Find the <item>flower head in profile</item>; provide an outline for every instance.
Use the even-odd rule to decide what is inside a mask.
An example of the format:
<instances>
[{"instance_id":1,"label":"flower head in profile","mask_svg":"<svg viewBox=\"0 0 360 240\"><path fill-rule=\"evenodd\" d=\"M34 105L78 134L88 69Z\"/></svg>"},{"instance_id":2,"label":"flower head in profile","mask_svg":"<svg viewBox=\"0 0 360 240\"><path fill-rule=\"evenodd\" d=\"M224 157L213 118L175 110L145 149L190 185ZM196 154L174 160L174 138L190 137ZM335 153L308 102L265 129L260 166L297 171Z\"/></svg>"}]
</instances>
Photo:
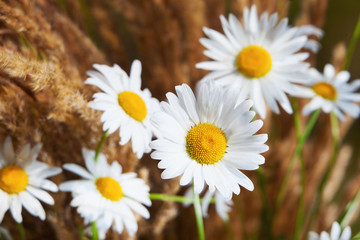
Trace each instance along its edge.
<instances>
[{"instance_id":1,"label":"flower head in profile","mask_svg":"<svg viewBox=\"0 0 360 240\"><path fill-rule=\"evenodd\" d=\"M269 17L267 12L263 13L259 19L257 13L256 5L252 5L251 10L245 7L243 15L243 26L234 15L230 14L228 20L223 16L220 17L224 34L205 27L204 31L208 38L203 38L199 41L208 49L203 53L214 61L199 62L196 66L199 68L212 71L204 79L214 79L221 85L238 89L239 101L250 97L254 102L254 110L263 118L267 117L265 100L274 113L280 113L278 103L287 113L292 114L292 108L286 93L291 94L295 94L294 86L299 83L303 82L304 76L309 64L303 61L308 57L308 53L298 53L307 43L307 35L315 32L314 29L289 27L287 18L283 19L277 24L279 16L275 13Z\"/></svg>"},{"instance_id":2,"label":"flower head in profile","mask_svg":"<svg viewBox=\"0 0 360 240\"><path fill-rule=\"evenodd\" d=\"M231 208L234 202L230 199L226 199L221 195L219 191L216 191L212 192L209 190L207 190L204 195L201 204L202 213L204 217L208 217L208 210L211 202L214 197L215 202L215 206L217 214L221 217L223 221L228 221L229 219L228 213L231 211ZM190 188L185 192L185 196L191 198L193 197L193 190L194 189ZM186 207L190 205L190 203L185 203L184 206L187 206Z\"/></svg>"},{"instance_id":3,"label":"flower head in profile","mask_svg":"<svg viewBox=\"0 0 360 240\"><path fill-rule=\"evenodd\" d=\"M148 210L142 205L151 206L151 202L149 198L149 188L143 180L136 177L136 173L122 173L122 167L115 160L110 166L107 162L105 155L99 154L97 162L95 162L95 152L84 148L82 152L87 170L80 166L75 164L64 164L64 169L72 172L82 177L82 179L69 181L65 182L60 185L60 190L72 192L73 198L70 205L77 208L78 213L84 218L86 224L96 221L97 226L100 238L104 239L107 231L111 226L116 232L121 233L125 227L130 235L134 234L138 228L134 212L139 214L147 220L150 216Z\"/></svg>"},{"instance_id":4,"label":"flower head in profile","mask_svg":"<svg viewBox=\"0 0 360 240\"><path fill-rule=\"evenodd\" d=\"M2 222L5 212L9 209L12 216L16 222L21 223L22 221L22 205L31 215L38 217L42 220L45 220L46 214L40 202L41 201L50 205L54 205L54 199L45 190L57 192L58 188L56 184L46 178L59 174L61 172L61 168L55 167L49 167L46 163L40 162L36 160L42 145L38 144L31 148L30 144L26 144L18 153L14 151L11 138L7 137L2 148L0 150L0 223Z\"/></svg>"},{"instance_id":5,"label":"flower head in profile","mask_svg":"<svg viewBox=\"0 0 360 240\"><path fill-rule=\"evenodd\" d=\"M138 158L142 157L144 153L148 153L151 149L149 146L153 133L149 120L153 112L159 109L159 101L151 97L151 92L147 89L141 90L141 61L135 60L132 65L129 77L116 63L113 67L104 65L94 64L94 68L100 71L88 71L89 77L85 83L96 86L104 92L94 94L94 100L88 104L94 109L104 111L101 117L101 121L104 122L103 131L108 130L110 134L119 129L121 139L120 144L124 145L131 139L133 151L136 153Z\"/></svg>"},{"instance_id":6,"label":"flower head in profile","mask_svg":"<svg viewBox=\"0 0 360 240\"><path fill-rule=\"evenodd\" d=\"M332 225L331 232L330 236L327 232L323 231L319 236L317 233L313 232L309 232L309 240L350 240L351 238L351 231L350 227L346 227L342 233L341 232L341 228L339 223L335 222Z\"/></svg>"},{"instance_id":7,"label":"flower head in profile","mask_svg":"<svg viewBox=\"0 0 360 240\"><path fill-rule=\"evenodd\" d=\"M184 84L175 88L177 95L170 93L166 94L168 101L160 104L162 111L154 114L151 120L160 133L160 138L152 142L151 146L155 151L150 155L154 159L160 160L158 167L164 170L161 176L164 180L182 175L180 185L187 185L193 181L195 193L199 194L203 189L206 182L212 192L216 189L227 199L231 199L232 193L239 194L240 190L239 184L249 190L253 190L254 186L250 179L238 169L247 170L255 170L266 160L259 154L268 150L268 146L264 144L267 139L267 134L254 135L262 126L262 121L258 120L251 122L256 113L248 110L252 105L252 101L248 100L236 106L236 96L230 92L214 86L213 82L200 84L197 99L188 85Z\"/></svg>"},{"instance_id":8,"label":"flower head in profile","mask_svg":"<svg viewBox=\"0 0 360 240\"><path fill-rule=\"evenodd\" d=\"M325 113L329 113L332 111L337 115L340 120L344 120L345 118L344 112L354 117L358 117L360 113L360 106L353 101L360 102L360 93L355 93L360 87L360 79L348 83L350 76L349 72L345 71L342 71L336 74L334 68L331 64L327 64L324 68L324 72L323 74L314 69L309 70L310 77L308 85L310 88L304 91L303 95L313 99L303 108L303 114L307 115L316 110L321 108Z\"/></svg>"}]
</instances>

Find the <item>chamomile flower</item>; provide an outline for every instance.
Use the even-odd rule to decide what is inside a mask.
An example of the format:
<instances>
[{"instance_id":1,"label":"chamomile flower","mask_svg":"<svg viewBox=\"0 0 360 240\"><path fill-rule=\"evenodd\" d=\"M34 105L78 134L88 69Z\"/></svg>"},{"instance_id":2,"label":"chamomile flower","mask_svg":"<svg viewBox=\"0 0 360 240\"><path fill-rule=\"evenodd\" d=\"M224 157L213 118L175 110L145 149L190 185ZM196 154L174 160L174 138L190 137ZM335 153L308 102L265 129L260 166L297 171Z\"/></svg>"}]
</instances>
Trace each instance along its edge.
<instances>
[{"instance_id":1,"label":"chamomile flower","mask_svg":"<svg viewBox=\"0 0 360 240\"><path fill-rule=\"evenodd\" d=\"M345 71L341 71L337 75L334 68L331 64L327 64L324 68L324 73L322 74L315 69L310 69L309 72L310 77L308 83L309 89L303 91L303 95L313 99L303 108L303 114L306 115L320 108L326 113L334 112L341 121L345 119L344 113L348 114L354 117L358 117L360 113L360 106L353 101L360 102L360 93L355 93L360 87L360 79L348 83L350 76L349 72Z\"/></svg>"},{"instance_id":2,"label":"chamomile flower","mask_svg":"<svg viewBox=\"0 0 360 240\"><path fill-rule=\"evenodd\" d=\"M292 113L292 107L285 93L291 94L295 94L295 83L301 83L305 77L304 71L308 69L309 63L302 62L308 57L309 53L296 53L303 48L308 40L306 34L299 35L302 31L295 27L289 27L287 18L283 19L277 25L278 17L277 13L273 14L268 19L268 12L263 13L259 20L257 13L256 6L254 4L251 9L245 8L243 18L243 26L235 16L230 13L228 21L224 16L220 17L223 30L225 35L216 31L205 27L204 32L208 38L203 38L199 40L207 49L204 54L215 61L200 62L196 66L199 68L212 71L203 79L214 79L221 85L238 89L239 100L249 98L254 101L254 109L262 118L266 118L266 109L265 100L274 113L280 113L277 101L285 111L290 114Z\"/></svg>"},{"instance_id":3,"label":"chamomile flower","mask_svg":"<svg viewBox=\"0 0 360 240\"><path fill-rule=\"evenodd\" d=\"M236 96L229 91L225 92L222 88L215 87L212 81L200 85L198 95L196 99L189 86L185 84L176 87L177 96L171 92L166 94L168 102L161 102L162 111L154 114L151 120L160 133L160 138L152 142L151 146L155 151L150 155L154 159L160 160L158 167L164 170L160 176L164 179L169 179L182 175L179 185L186 185L193 181L195 193L200 194L206 182L212 192L216 189L227 199L231 199L232 193L239 194L240 190L239 184L251 191L255 188L249 178L237 169L248 170L255 170L266 160L259 154L268 150L268 146L263 143L267 140L267 134L254 135L262 126L262 120L251 121L256 113L248 110L252 105L252 101L248 100L236 106Z\"/></svg>"},{"instance_id":4,"label":"chamomile flower","mask_svg":"<svg viewBox=\"0 0 360 240\"><path fill-rule=\"evenodd\" d=\"M46 214L39 200L50 205L54 205L54 199L45 191L43 189L54 192L58 192L58 188L56 184L46 178L59 174L61 172L61 168L55 167L50 167L46 164L36 160L42 145L38 144L31 148L30 144L26 144L18 153L14 151L11 138L7 137L5 140L3 147L0 151L0 223L2 222L5 212L9 209L12 216L16 222L21 223L22 221L22 206L31 214L36 217L38 217L42 220L45 220Z\"/></svg>"},{"instance_id":5,"label":"chamomile flower","mask_svg":"<svg viewBox=\"0 0 360 240\"><path fill-rule=\"evenodd\" d=\"M110 135L118 129L121 139L120 144L124 145L131 139L132 145L132 149L139 159L146 153L150 152L149 144L152 138L153 132L150 124L149 119L153 112L159 109L159 101L151 97L151 92L147 89L141 90L141 61L135 60L132 65L129 77L117 64L112 67L96 64L92 65L100 72L94 71L88 71L89 78L84 83L96 86L104 92L94 94L94 100L88 104L93 109L104 111L101 117L101 121L104 122L103 127L103 131L108 130Z\"/></svg>"},{"instance_id":6,"label":"chamomile flower","mask_svg":"<svg viewBox=\"0 0 360 240\"><path fill-rule=\"evenodd\" d=\"M319 235L317 233L313 232L309 232L309 240L350 240L351 238L351 231L350 227L346 227L342 233L341 235L341 228L339 223L335 222L332 225L331 232L330 236L328 233L324 231Z\"/></svg>"},{"instance_id":7,"label":"chamomile flower","mask_svg":"<svg viewBox=\"0 0 360 240\"><path fill-rule=\"evenodd\" d=\"M83 217L86 224L96 221L97 226L100 238L104 239L107 231L111 227L120 234L125 227L130 235L133 235L138 229L136 218L133 212L140 214L143 218L149 219L150 215L147 209L142 205L151 206L151 202L149 198L149 188L142 179L137 178L135 173L122 173L122 168L115 160L110 166L107 162L105 155L99 154L97 162L94 162L95 152L84 148L82 152L87 170L80 166L75 164L64 164L63 168L82 177L84 179L64 182L60 186L60 190L72 192L73 198L70 205L77 208L78 213Z\"/></svg>"},{"instance_id":8,"label":"chamomile flower","mask_svg":"<svg viewBox=\"0 0 360 240\"><path fill-rule=\"evenodd\" d=\"M212 198L215 198L215 206L217 214L221 217L223 221L227 221L229 219L228 214L231 210L231 207L233 204L232 200L226 199L221 195L219 191L216 191L212 192L209 190L207 191L206 191L204 195L203 200L201 203L201 207L203 216L206 217L208 216L208 209L211 202ZM193 190L194 189L190 188L185 192L185 196L191 198L193 197ZM189 203L185 203L184 206L188 206L191 204Z\"/></svg>"}]
</instances>

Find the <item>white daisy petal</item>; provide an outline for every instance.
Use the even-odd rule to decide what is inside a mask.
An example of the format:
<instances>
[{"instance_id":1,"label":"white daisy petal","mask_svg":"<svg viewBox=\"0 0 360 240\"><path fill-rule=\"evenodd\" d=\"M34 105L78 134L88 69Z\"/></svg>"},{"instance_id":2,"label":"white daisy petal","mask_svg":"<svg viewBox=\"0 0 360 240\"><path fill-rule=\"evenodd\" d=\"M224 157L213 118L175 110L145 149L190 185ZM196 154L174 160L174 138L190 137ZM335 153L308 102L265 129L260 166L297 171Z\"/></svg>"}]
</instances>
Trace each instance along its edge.
<instances>
[{"instance_id":1,"label":"white daisy petal","mask_svg":"<svg viewBox=\"0 0 360 240\"><path fill-rule=\"evenodd\" d=\"M18 195L12 195L10 199L10 211L12 216L17 223L21 223L23 218L22 217L21 213L22 205L20 198Z\"/></svg>"},{"instance_id":2,"label":"white daisy petal","mask_svg":"<svg viewBox=\"0 0 360 240\"><path fill-rule=\"evenodd\" d=\"M313 232L309 232L308 236L309 240L319 240L320 238L320 237L317 233Z\"/></svg>"},{"instance_id":3,"label":"white daisy petal","mask_svg":"<svg viewBox=\"0 0 360 240\"><path fill-rule=\"evenodd\" d=\"M130 79L131 89L136 91L141 88L141 73L142 69L141 62L138 60L134 60L131 67L130 74Z\"/></svg>"},{"instance_id":4,"label":"white daisy petal","mask_svg":"<svg viewBox=\"0 0 360 240\"><path fill-rule=\"evenodd\" d=\"M45 220L45 211L39 201L35 198L25 191L19 194L19 196L22 203L22 204L27 211L34 216L38 217L42 220Z\"/></svg>"},{"instance_id":5,"label":"white daisy petal","mask_svg":"<svg viewBox=\"0 0 360 240\"><path fill-rule=\"evenodd\" d=\"M26 190L35 197L43 202L48 204L50 205L54 205L54 200L49 193L40 189L30 186L28 186Z\"/></svg>"},{"instance_id":6,"label":"white daisy petal","mask_svg":"<svg viewBox=\"0 0 360 240\"><path fill-rule=\"evenodd\" d=\"M0 191L0 198L2 203L0 205L0 223L2 222L4 215L6 212L10 207L10 198L6 193L1 190Z\"/></svg>"},{"instance_id":7,"label":"white daisy petal","mask_svg":"<svg viewBox=\"0 0 360 240\"><path fill-rule=\"evenodd\" d=\"M333 66L330 64L326 64L324 68L324 75L327 79L331 79L333 78L335 74L335 70Z\"/></svg>"},{"instance_id":8,"label":"white daisy petal","mask_svg":"<svg viewBox=\"0 0 360 240\"><path fill-rule=\"evenodd\" d=\"M84 178L91 179L92 177L92 175L82 167L76 164L65 164L64 163L63 168L76 174Z\"/></svg>"},{"instance_id":9,"label":"white daisy petal","mask_svg":"<svg viewBox=\"0 0 360 240\"><path fill-rule=\"evenodd\" d=\"M351 229L348 225L343 231L343 233L341 235L340 240L350 240L351 238Z\"/></svg>"}]
</instances>

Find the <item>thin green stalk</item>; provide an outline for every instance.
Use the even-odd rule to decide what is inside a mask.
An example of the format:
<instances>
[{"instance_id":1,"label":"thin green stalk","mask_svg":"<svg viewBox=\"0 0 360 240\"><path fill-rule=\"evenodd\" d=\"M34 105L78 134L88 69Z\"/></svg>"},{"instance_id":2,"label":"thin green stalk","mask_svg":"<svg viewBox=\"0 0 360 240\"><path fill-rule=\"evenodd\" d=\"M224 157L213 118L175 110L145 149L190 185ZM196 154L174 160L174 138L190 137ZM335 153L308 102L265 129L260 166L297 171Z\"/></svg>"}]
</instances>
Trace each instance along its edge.
<instances>
[{"instance_id":1,"label":"thin green stalk","mask_svg":"<svg viewBox=\"0 0 360 240\"><path fill-rule=\"evenodd\" d=\"M356 235L353 237L352 236L352 240L359 240L360 238L360 232L356 233L358 234L354 234Z\"/></svg>"},{"instance_id":2,"label":"thin green stalk","mask_svg":"<svg viewBox=\"0 0 360 240\"><path fill-rule=\"evenodd\" d=\"M282 204L285 196L286 190L291 173L293 169L296 158L300 155L304 144L309 136L319 116L321 109L319 109L313 113L305 129L305 131L303 135L299 138L295 151L292 156L288 167L286 171L285 176L280 188L276 203L276 209L278 210Z\"/></svg>"},{"instance_id":3,"label":"thin green stalk","mask_svg":"<svg viewBox=\"0 0 360 240\"><path fill-rule=\"evenodd\" d=\"M294 116L293 120L294 120L295 129L296 133L297 141L299 141L301 137L302 133L300 121L300 116L298 112L298 105L297 101L295 97L292 97L292 105L294 113L293 116Z\"/></svg>"},{"instance_id":4,"label":"thin green stalk","mask_svg":"<svg viewBox=\"0 0 360 240\"><path fill-rule=\"evenodd\" d=\"M311 215L310 224L318 213L321 200L323 191L331 172L335 163L337 155L339 148L339 125L338 120L334 112L331 112L330 116L331 124L331 129L333 144L333 151L331 157L330 162L320 182L317 192L317 196L315 201L315 205Z\"/></svg>"},{"instance_id":5,"label":"thin green stalk","mask_svg":"<svg viewBox=\"0 0 360 240\"><path fill-rule=\"evenodd\" d=\"M96 163L97 162L98 156L100 152L102 146L105 140L108 135L108 130L106 130L102 136L102 137L97 146L95 155L94 159Z\"/></svg>"},{"instance_id":6,"label":"thin green stalk","mask_svg":"<svg viewBox=\"0 0 360 240\"><path fill-rule=\"evenodd\" d=\"M150 193L149 198L152 200L169 201L181 203L193 203L193 198L189 197L172 195L168 195L160 193ZM215 198L211 198L210 201L210 203L215 203ZM204 201L202 200L204 199L200 198L200 202Z\"/></svg>"},{"instance_id":7,"label":"thin green stalk","mask_svg":"<svg viewBox=\"0 0 360 240\"><path fill-rule=\"evenodd\" d=\"M341 226L341 228L345 228L349 223L350 219L352 215L356 209L357 206L359 202L360 196L360 189L359 189L356 195L352 201L348 203L345 209L345 211L342 215L339 220L339 222Z\"/></svg>"},{"instance_id":8,"label":"thin green stalk","mask_svg":"<svg viewBox=\"0 0 360 240\"><path fill-rule=\"evenodd\" d=\"M196 218L197 226L198 230L199 240L205 240L204 226L203 222L202 211L201 207L200 202L199 194L196 194L194 191L194 184L193 186L193 193L194 195L193 200Z\"/></svg>"},{"instance_id":9,"label":"thin green stalk","mask_svg":"<svg viewBox=\"0 0 360 240\"><path fill-rule=\"evenodd\" d=\"M17 223L17 225L20 237L21 240L26 240L26 237L24 228L22 223Z\"/></svg>"},{"instance_id":10,"label":"thin green stalk","mask_svg":"<svg viewBox=\"0 0 360 240\"><path fill-rule=\"evenodd\" d=\"M270 240L274 239L272 235L272 219L270 210L269 203L266 192L265 182L262 170L259 168L257 171L257 176L259 184L263 206L263 213L262 218L263 218L262 222L263 222L262 226L265 226L265 229L266 239Z\"/></svg>"},{"instance_id":11,"label":"thin green stalk","mask_svg":"<svg viewBox=\"0 0 360 240\"><path fill-rule=\"evenodd\" d=\"M80 236L80 239L83 240L88 240L88 239L84 234L82 226L79 225L78 228L78 232Z\"/></svg>"},{"instance_id":12,"label":"thin green stalk","mask_svg":"<svg viewBox=\"0 0 360 240\"><path fill-rule=\"evenodd\" d=\"M359 16L356 27L355 28L351 39L349 45L346 57L344 66L344 70L347 70L349 67L354 51L358 40L360 36L360 14Z\"/></svg>"},{"instance_id":13,"label":"thin green stalk","mask_svg":"<svg viewBox=\"0 0 360 240\"><path fill-rule=\"evenodd\" d=\"M292 239L296 240L300 238L301 230L303 226L304 218L304 206L305 186L305 182L306 184L305 177L306 173L305 168L305 162L304 158L301 153L300 159L301 177L301 190L300 194L298 207L297 212L296 226L295 227L294 238Z\"/></svg>"},{"instance_id":14,"label":"thin green stalk","mask_svg":"<svg viewBox=\"0 0 360 240\"><path fill-rule=\"evenodd\" d=\"M300 152L300 163L301 183L301 187L299 201L297 212L296 224L295 228L294 237L295 240L299 239L304 218L304 203L305 183L306 183L305 178L305 160L302 154L302 152ZM298 111L298 104L295 97L293 97L292 100L292 104L294 111L294 123L296 131L297 140L299 143L302 135L300 120L300 117Z\"/></svg>"},{"instance_id":15,"label":"thin green stalk","mask_svg":"<svg viewBox=\"0 0 360 240\"><path fill-rule=\"evenodd\" d=\"M96 225L96 221L95 220L92 224L92 240L99 240L98 234L98 230Z\"/></svg>"},{"instance_id":16,"label":"thin green stalk","mask_svg":"<svg viewBox=\"0 0 360 240\"><path fill-rule=\"evenodd\" d=\"M150 197L151 200L171 201L173 202L184 203L193 203L193 198L185 197L186 196L181 196L167 195L159 193L151 193L149 197Z\"/></svg>"}]
</instances>

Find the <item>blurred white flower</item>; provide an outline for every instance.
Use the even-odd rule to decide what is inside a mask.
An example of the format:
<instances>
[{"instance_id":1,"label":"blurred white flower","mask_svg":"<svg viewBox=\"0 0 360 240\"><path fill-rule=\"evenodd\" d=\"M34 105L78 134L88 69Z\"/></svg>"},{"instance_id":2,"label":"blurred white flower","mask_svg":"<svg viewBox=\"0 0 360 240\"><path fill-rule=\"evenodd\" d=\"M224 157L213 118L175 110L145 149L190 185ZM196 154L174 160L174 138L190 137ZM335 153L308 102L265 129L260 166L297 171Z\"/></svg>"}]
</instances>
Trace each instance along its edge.
<instances>
[{"instance_id":1,"label":"blurred white flower","mask_svg":"<svg viewBox=\"0 0 360 240\"><path fill-rule=\"evenodd\" d=\"M332 225L331 232L330 236L328 233L324 231L319 235L316 233L311 231L310 233L309 231L309 240L350 240L351 238L351 231L350 227L346 227L342 233L341 235L341 228L339 224L340 223L334 222Z\"/></svg>"},{"instance_id":2,"label":"blurred white flower","mask_svg":"<svg viewBox=\"0 0 360 240\"><path fill-rule=\"evenodd\" d=\"M31 215L38 217L42 220L45 220L46 214L39 200L50 205L54 205L54 199L45 191L43 189L54 192L58 192L58 188L56 184L46 178L59 174L61 172L61 168L55 167L49 167L46 163L35 161L43 144L38 144L31 148L30 144L26 144L18 153L15 153L12 143L11 137L7 137L0 152L0 223L2 222L5 212L9 209L12 216L16 222L21 223L22 221L22 205Z\"/></svg>"},{"instance_id":3,"label":"blurred white flower","mask_svg":"<svg viewBox=\"0 0 360 240\"><path fill-rule=\"evenodd\" d=\"M345 120L344 112L354 117L358 117L360 113L360 106L353 101L360 102L360 93L355 93L360 86L360 79L348 83L350 76L349 72L345 71L342 71L336 74L334 68L331 64L327 64L324 68L324 73L322 74L313 68L309 70L310 77L307 84L309 88L307 89L303 89L301 96L313 98L303 109L303 114L306 115L320 108L326 113L330 113L333 110L340 120Z\"/></svg>"},{"instance_id":4,"label":"blurred white flower","mask_svg":"<svg viewBox=\"0 0 360 240\"><path fill-rule=\"evenodd\" d=\"M107 231L111 226L117 233L122 233L125 226L129 234L132 235L137 232L138 226L133 211L148 219L150 215L147 209L142 205L151 206L151 202L149 198L149 188L143 180L136 177L136 173L122 173L122 167L115 160L110 166L107 162L106 156L100 153L97 162L94 162L95 152L84 148L82 152L87 170L80 166L75 164L64 164L64 169L72 172L82 177L84 179L64 182L60 186L60 190L72 192L73 198L70 205L77 208L78 213L84 218L85 225L96 221L100 239L104 239Z\"/></svg>"}]
</instances>

